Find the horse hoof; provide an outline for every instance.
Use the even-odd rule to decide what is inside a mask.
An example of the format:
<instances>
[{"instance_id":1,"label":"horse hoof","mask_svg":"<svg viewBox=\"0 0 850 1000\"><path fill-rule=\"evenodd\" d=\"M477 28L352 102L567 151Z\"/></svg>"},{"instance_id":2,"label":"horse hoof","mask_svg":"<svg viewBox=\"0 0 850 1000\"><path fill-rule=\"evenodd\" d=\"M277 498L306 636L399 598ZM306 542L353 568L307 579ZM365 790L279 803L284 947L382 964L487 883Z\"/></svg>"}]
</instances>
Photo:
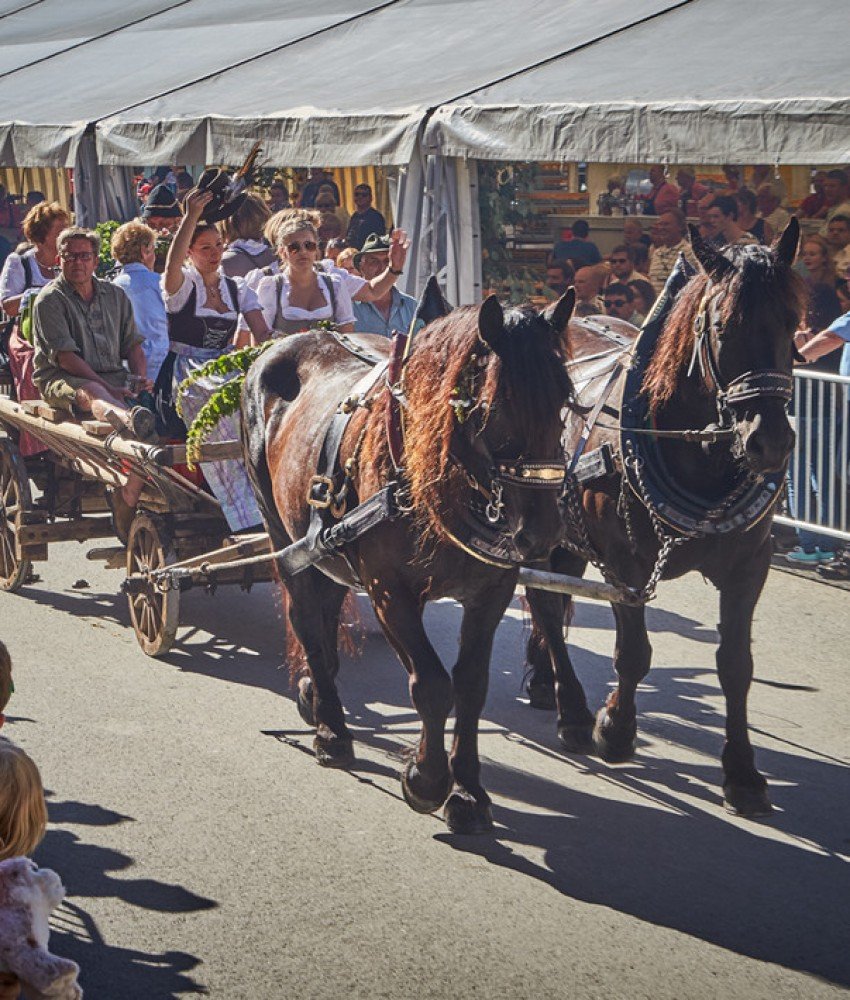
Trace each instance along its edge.
<instances>
[{"instance_id":1,"label":"horse hoof","mask_svg":"<svg viewBox=\"0 0 850 1000\"><path fill-rule=\"evenodd\" d=\"M594 750L593 728L591 724L565 724L558 727L558 736L563 749L569 753L582 754L588 754Z\"/></svg>"},{"instance_id":2,"label":"horse hoof","mask_svg":"<svg viewBox=\"0 0 850 1000\"><path fill-rule=\"evenodd\" d=\"M297 698L296 703L299 714L304 722L309 726L315 728L316 723L313 710L312 683L311 679L307 677L303 677L299 679L297 687Z\"/></svg>"},{"instance_id":3,"label":"horse hoof","mask_svg":"<svg viewBox=\"0 0 850 1000\"><path fill-rule=\"evenodd\" d=\"M331 768L346 768L351 766L355 759L353 748L353 742L351 738L331 737L323 737L317 736L314 741L314 750L317 763L321 766Z\"/></svg>"},{"instance_id":4,"label":"horse hoof","mask_svg":"<svg viewBox=\"0 0 850 1000\"><path fill-rule=\"evenodd\" d=\"M404 798L410 808L419 813L428 814L435 812L446 800L451 786L451 776L447 769L446 776L437 783L427 782L423 777L415 761L409 761L403 769L401 776L401 782Z\"/></svg>"},{"instance_id":5,"label":"horse hoof","mask_svg":"<svg viewBox=\"0 0 850 1000\"><path fill-rule=\"evenodd\" d=\"M530 707L540 710L553 710L557 707L555 693L553 687L545 684L529 684L527 688Z\"/></svg>"},{"instance_id":6,"label":"horse hoof","mask_svg":"<svg viewBox=\"0 0 850 1000\"><path fill-rule=\"evenodd\" d=\"M608 714L606 709L602 708L597 716L595 725L593 729L593 741L597 754L605 761L609 763L621 763L629 760L634 756L636 741L636 730L634 726L624 732L616 726Z\"/></svg>"},{"instance_id":7,"label":"horse hoof","mask_svg":"<svg viewBox=\"0 0 850 1000\"><path fill-rule=\"evenodd\" d=\"M747 785L730 785L724 786L724 804L727 811L735 815L747 818L758 818L770 815L773 810L766 788Z\"/></svg>"},{"instance_id":8,"label":"horse hoof","mask_svg":"<svg viewBox=\"0 0 850 1000\"><path fill-rule=\"evenodd\" d=\"M468 835L479 835L493 830L493 822L491 809L489 803L482 804L472 795L467 791L456 790L450 795L445 804L444 811L444 819L450 831L455 834Z\"/></svg>"}]
</instances>

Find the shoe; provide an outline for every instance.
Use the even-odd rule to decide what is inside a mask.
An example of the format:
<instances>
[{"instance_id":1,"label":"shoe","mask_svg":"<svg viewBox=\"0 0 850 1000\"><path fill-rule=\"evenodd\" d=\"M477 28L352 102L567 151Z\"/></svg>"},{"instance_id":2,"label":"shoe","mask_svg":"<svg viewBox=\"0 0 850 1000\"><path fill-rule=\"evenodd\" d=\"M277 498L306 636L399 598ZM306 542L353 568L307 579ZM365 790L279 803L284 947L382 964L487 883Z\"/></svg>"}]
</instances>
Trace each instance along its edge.
<instances>
[{"instance_id":1,"label":"shoe","mask_svg":"<svg viewBox=\"0 0 850 1000\"><path fill-rule=\"evenodd\" d=\"M141 406L135 406L128 413L128 427L139 441L151 443L157 440L155 416L151 410Z\"/></svg>"},{"instance_id":2,"label":"shoe","mask_svg":"<svg viewBox=\"0 0 850 1000\"><path fill-rule=\"evenodd\" d=\"M835 552L822 550L817 548L810 552L799 546L785 554L784 558L789 562L796 565L815 566L835 560Z\"/></svg>"},{"instance_id":3,"label":"shoe","mask_svg":"<svg viewBox=\"0 0 850 1000\"><path fill-rule=\"evenodd\" d=\"M850 560L846 555L836 558L830 562L818 565L816 571L820 577L830 580L841 580L846 581L850 580Z\"/></svg>"},{"instance_id":4,"label":"shoe","mask_svg":"<svg viewBox=\"0 0 850 1000\"><path fill-rule=\"evenodd\" d=\"M112 515L112 522L117 537L124 546L128 545L129 531L135 516L135 507L128 505L119 489L107 490L106 499Z\"/></svg>"}]
</instances>

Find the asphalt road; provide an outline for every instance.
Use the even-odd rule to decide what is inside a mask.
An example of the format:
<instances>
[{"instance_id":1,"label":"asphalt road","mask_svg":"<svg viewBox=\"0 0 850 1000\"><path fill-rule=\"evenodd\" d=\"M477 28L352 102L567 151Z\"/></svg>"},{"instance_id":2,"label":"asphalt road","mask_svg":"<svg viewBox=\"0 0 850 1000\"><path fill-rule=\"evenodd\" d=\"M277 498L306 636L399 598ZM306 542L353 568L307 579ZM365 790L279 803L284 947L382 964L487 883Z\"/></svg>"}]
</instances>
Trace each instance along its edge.
<instances>
[{"instance_id":1,"label":"asphalt road","mask_svg":"<svg viewBox=\"0 0 850 1000\"><path fill-rule=\"evenodd\" d=\"M134 641L116 574L84 561L82 547L69 542L37 568L44 579L17 595L0 594L0 634L14 655L16 686L6 731L37 759L49 792L50 828L36 860L60 872L70 893L53 923L52 947L80 962L87 1000L163 1000L200 994L242 1000L459 998L812 999L842 995L850 983L850 796L848 792L848 595L845 591L774 571L758 611L755 632L758 682L751 693L751 721L758 763L769 779L776 812L768 822L743 821L723 813L719 795L723 708L713 664L715 592L697 576L663 586L649 613L656 663L640 692L641 743L634 762L616 767L559 752L552 715L528 709L521 696L523 624L519 606L512 607L497 636L481 745L497 828L491 837L450 836L439 818L415 815L401 800L397 770L417 731L402 670L372 621L361 659L344 662L340 685L357 740L358 763L350 772L322 771L310 757L311 737L297 715L282 660L283 628L273 588L185 595L182 642L164 662L146 659ZM573 632L576 665L595 707L603 700L611 675L612 620L607 607L580 603ZM459 610L447 601L431 607L428 620L437 648L452 662Z\"/></svg>"}]
</instances>

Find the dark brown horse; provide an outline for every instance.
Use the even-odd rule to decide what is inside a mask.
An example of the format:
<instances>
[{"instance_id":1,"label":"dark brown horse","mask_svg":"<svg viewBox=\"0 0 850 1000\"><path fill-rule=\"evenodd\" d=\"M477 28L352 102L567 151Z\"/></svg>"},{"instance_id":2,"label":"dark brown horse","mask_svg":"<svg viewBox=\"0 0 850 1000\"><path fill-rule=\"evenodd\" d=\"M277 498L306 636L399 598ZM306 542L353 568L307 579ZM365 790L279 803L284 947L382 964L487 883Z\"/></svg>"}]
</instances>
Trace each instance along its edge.
<instances>
[{"instance_id":1,"label":"dark brown horse","mask_svg":"<svg viewBox=\"0 0 850 1000\"><path fill-rule=\"evenodd\" d=\"M390 394L383 379L368 388L369 368L323 331L291 336L266 352L248 373L243 393L243 430L247 463L275 549L306 536L312 520L308 498L334 412L356 387L366 399L348 422L333 473L335 497L351 509L399 478L402 484L400 512L347 546L343 553L290 577L279 563L289 597L290 622L306 653L309 682L300 684L299 707L316 726L315 751L320 764L346 767L353 759L352 739L334 682L338 670L337 631L343 599L349 586L360 585L367 591L383 629L408 672L411 699L423 722L419 746L401 776L406 801L417 811L432 812L445 803L446 822L453 831L476 832L491 827L490 800L479 779L478 722L485 701L493 635L515 590L518 563L546 559L563 535L558 501L563 483L563 415L572 398L563 339L575 297L571 291L543 316L529 311L505 313L494 297L477 308L462 308L429 324L417 335L403 374L404 415L403 471L399 477L391 460L386 428ZM463 606L459 654L450 677L424 631L422 618L425 602L451 596ZM477 525L491 527L498 537L484 557L476 546ZM445 749L445 723L453 707L457 718L450 758ZM381 337L363 337L370 349L386 352L389 344Z\"/></svg>"},{"instance_id":2,"label":"dark brown horse","mask_svg":"<svg viewBox=\"0 0 850 1000\"><path fill-rule=\"evenodd\" d=\"M715 251L692 232L693 247L703 268L676 295L646 369L625 370L610 397L624 426L635 411L644 413L643 436L616 432L617 416L601 414L586 449L609 445L619 468L564 492L568 547L553 553L552 566L558 572L580 575L592 559L611 581L650 594L653 574L667 580L696 569L715 585L721 598L717 668L727 707L726 740L722 756L725 802L733 812L755 816L771 810L765 780L757 770L747 728L747 696L753 673L750 624L770 566L772 512L794 440L786 412L792 384L793 334L799 323L802 303L800 281L791 268L800 236L794 219L772 250L754 245ZM617 627L614 665L619 682L594 722L568 656L562 627L569 620L570 600L529 590L534 627L528 650L532 704L557 703L559 736L566 749L584 752L594 743L603 759L622 762L634 753L636 735L635 688L649 670L651 656L643 605L612 604ZM571 376L577 383L612 350L610 341L572 323L570 328ZM699 441L663 432L706 428ZM575 449L578 428L567 431L568 453ZM579 393L579 401L588 405L593 399Z\"/></svg>"}]
</instances>

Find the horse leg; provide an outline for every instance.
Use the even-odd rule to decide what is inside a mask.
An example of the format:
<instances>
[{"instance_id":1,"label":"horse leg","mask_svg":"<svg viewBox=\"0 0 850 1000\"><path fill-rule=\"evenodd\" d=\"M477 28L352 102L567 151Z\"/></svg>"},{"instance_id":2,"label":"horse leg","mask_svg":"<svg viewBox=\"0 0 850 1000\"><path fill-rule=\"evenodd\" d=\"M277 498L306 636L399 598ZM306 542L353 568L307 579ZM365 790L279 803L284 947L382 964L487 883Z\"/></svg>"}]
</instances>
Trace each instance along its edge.
<instances>
[{"instance_id":1,"label":"horse leg","mask_svg":"<svg viewBox=\"0 0 850 1000\"><path fill-rule=\"evenodd\" d=\"M527 677L525 683L531 707L544 710L556 708L554 663L556 655L577 684L564 641L563 629L568 627L572 611L572 597L527 589L526 594L532 619L532 630L526 647ZM565 549L556 549L550 560L549 569L554 572L582 577L587 561ZM543 609L542 600L544 595L549 599L553 626L556 614L558 615L557 638L553 641L550 637L550 627L545 630L541 627L540 615L546 613Z\"/></svg>"},{"instance_id":2,"label":"horse leg","mask_svg":"<svg viewBox=\"0 0 850 1000\"><path fill-rule=\"evenodd\" d=\"M458 658L453 671L455 703L455 726L451 757L453 788L444 808L444 817L450 831L461 834L478 834L492 829L491 800L480 782L480 762L478 748L478 728L488 689L489 668L495 631L512 596L513 580L505 587L488 589L485 597L464 603Z\"/></svg>"},{"instance_id":3,"label":"horse leg","mask_svg":"<svg viewBox=\"0 0 850 1000\"><path fill-rule=\"evenodd\" d=\"M753 674L753 659L751 649L751 629L753 613L768 572L770 555L769 546L764 546L758 577L740 577L720 588L720 642L716 655L719 678L726 702L726 740L722 755L724 797L727 808L733 813L750 817L768 815L772 810L767 791L767 783L754 765L754 752L749 738L747 716L747 697Z\"/></svg>"},{"instance_id":4,"label":"horse leg","mask_svg":"<svg viewBox=\"0 0 850 1000\"><path fill-rule=\"evenodd\" d=\"M422 727L416 754L403 768L401 780L404 797L409 806L418 812L432 813L444 803L451 787L451 776L445 746L445 724L453 702L452 682L426 635L422 621L422 604L417 598L400 587L396 588L382 581L392 596L392 600L373 600L376 615L409 675L409 688L412 702L421 719Z\"/></svg>"},{"instance_id":5,"label":"horse leg","mask_svg":"<svg viewBox=\"0 0 850 1000\"><path fill-rule=\"evenodd\" d=\"M616 641L613 664L618 677L618 686L609 696L606 702L597 715L593 738L598 753L605 760L612 763L625 761L633 756L637 733L636 720L635 693L638 684L649 671L652 649L648 639L644 606L634 607L619 604L612 604L616 622Z\"/></svg>"},{"instance_id":6,"label":"horse leg","mask_svg":"<svg viewBox=\"0 0 850 1000\"><path fill-rule=\"evenodd\" d=\"M299 684L299 711L306 720L311 718L316 727L314 746L317 762L323 766L348 767L354 760L352 736L346 726L343 708L336 687L335 679L339 669L339 660L337 644L339 614L347 590L312 567L289 579L286 584L290 596L289 617L293 628L304 649L310 675L308 685ZM311 712L306 711L307 701L301 706L301 699L311 699Z\"/></svg>"},{"instance_id":7,"label":"horse leg","mask_svg":"<svg viewBox=\"0 0 850 1000\"><path fill-rule=\"evenodd\" d=\"M528 590L527 596L542 646L548 655L550 674L554 670L554 695L558 712L557 729L562 746L569 752L586 753L593 749L592 734L594 718L587 705L585 693L572 665L564 635L566 616L570 614L572 602L568 597L566 603L560 595Z\"/></svg>"}]
</instances>

